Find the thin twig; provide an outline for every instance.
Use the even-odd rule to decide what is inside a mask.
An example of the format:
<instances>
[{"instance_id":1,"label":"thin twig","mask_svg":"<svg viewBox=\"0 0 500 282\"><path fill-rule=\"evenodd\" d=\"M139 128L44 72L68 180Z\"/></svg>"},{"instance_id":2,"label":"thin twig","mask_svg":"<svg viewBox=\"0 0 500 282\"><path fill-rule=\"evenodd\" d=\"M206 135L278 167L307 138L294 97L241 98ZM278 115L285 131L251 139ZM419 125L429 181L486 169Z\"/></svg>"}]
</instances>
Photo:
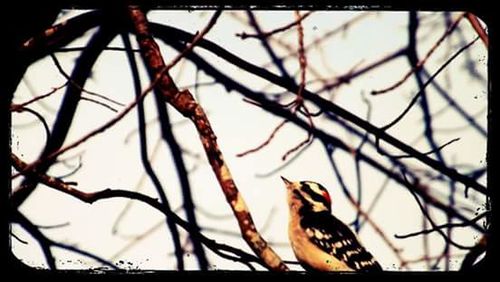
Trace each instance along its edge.
<instances>
[{"instance_id":1,"label":"thin twig","mask_svg":"<svg viewBox=\"0 0 500 282\"><path fill-rule=\"evenodd\" d=\"M311 144L312 140L313 140L312 135L310 132L311 131L308 131L308 135L305 140L302 141L298 144L287 151L282 157L282 161L285 161L288 157L290 155L301 148L310 144Z\"/></svg>"},{"instance_id":2,"label":"thin twig","mask_svg":"<svg viewBox=\"0 0 500 282\"><path fill-rule=\"evenodd\" d=\"M20 212L16 210L14 212L12 220L18 223L38 241L44 253L46 260L48 264L51 269L56 269L55 259L52 254L51 249L52 246L57 247L80 254L91 258L99 262L104 265L108 266L115 270L121 269L109 262L95 255L88 252L72 246L53 241L40 232L37 227Z\"/></svg>"},{"instance_id":3,"label":"thin twig","mask_svg":"<svg viewBox=\"0 0 500 282\"><path fill-rule=\"evenodd\" d=\"M395 234L395 238L402 239L416 236L421 235L427 234L438 231L438 229L448 228L463 227L467 227L471 225L471 223L477 222L478 221L489 214L491 212L487 211L475 217L468 222L454 223L448 223L440 225L436 225L436 226L430 229L425 229L423 230L410 233L401 235Z\"/></svg>"},{"instance_id":4,"label":"thin twig","mask_svg":"<svg viewBox=\"0 0 500 282\"><path fill-rule=\"evenodd\" d=\"M24 106L22 106L15 104L16 105L11 105L11 111L17 112L19 113L26 112L30 113L36 117L42 124L44 128L46 135L46 139L49 140L51 136L51 133L48 125L45 119L41 114L36 111Z\"/></svg>"},{"instance_id":5,"label":"thin twig","mask_svg":"<svg viewBox=\"0 0 500 282\"><path fill-rule=\"evenodd\" d=\"M433 154L439 151L440 151L447 146L455 142L460 140L460 138L455 138L451 140L442 145L435 149L433 149L427 152L422 153L422 154L427 155ZM401 159L404 158L413 158L413 156L409 155L390 155L391 158Z\"/></svg>"},{"instance_id":6,"label":"thin twig","mask_svg":"<svg viewBox=\"0 0 500 282\"><path fill-rule=\"evenodd\" d=\"M19 237L11 230L10 233L11 236L19 242L26 245L29 243L27 241L23 240Z\"/></svg>"},{"instance_id":7,"label":"thin twig","mask_svg":"<svg viewBox=\"0 0 500 282\"><path fill-rule=\"evenodd\" d=\"M365 66L361 68L356 70L357 63L353 68L344 74L336 77L335 80L331 83L324 85L321 89L317 91L318 93L331 90L340 86L344 84L348 84L355 78L359 77L363 74L376 68L392 61L398 58L406 53L407 48L401 48Z\"/></svg>"},{"instance_id":8,"label":"thin twig","mask_svg":"<svg viewBox=\"0 0 500 282\"><path fill-rule=\"evenodd\" d=\"M298 32L298 45L299 47L298 54L300 70L300 82L295 100L284 106L285 107L293 107L292 111L294 115L298 111L305 114L312 129L314 126L311 116L307 107L303 102L302 92L304 91L306 82L307 59L304 48L304 34L301 22L301 16L299 12L295 10L295 14L297 19L296 23ZM276 127L268 138L260 145L255 148L246 151L242 153L237 154L238 157L242 157L251 153L256 152L268 145L275 135L284 125L287 121L285 120ZM290 149L282 156L282 160L285 161L289 155L298 150L312 141L312 135L309 131L307 138L295 146ZM244 98L244 101L248 102L257 106L261 106L259 104Z\"/></svg>"},{"instance_id":9,"label":"thin twig","mask_svg":"<svg viewBox=\"0 0 500 282\"><path fill-rule=\"evenodd\" d=\"M421 89L415 95L409 104L401 114L391 122L380 129L385 130L390 128L401 120L413 106L417 101L424 91L425 88L434 81L434 80L448 65L464 51L474 44L480 37L476 37L476 38L461 48L455 53L442 65L428 79L423 85Z\"/></svg>"},{"instance_id":10,"label":"thin twig","mask_svg":"<svg viewBox=\"0 0 500 282\"><path fill-rule=\"evenodd\" d=\"M261 34L249 34L244 32L240 33L237 33L236 36L239 36L241 39L254 38L264 39L277 33L285 31L296 25L299 25L301 21L309 16L313 11L309 11L309 12L303 14L296 18L296 20L282 27L277 28L270 31L259 33Z\"/></svg>"},{"instance_id":11,"label":"thin twig","mask_svg":"<svg viewBox=\"0 0 500 282\"><path fill-rule=\"evenodd\" d=\"M127 201L126 205L122 208L119 214L117 215L115 220L111 228L111 233L114 235L118 233L119 226L121 222L125 217L129 210L131 209L132 205L136 203L135 201L129 200L131 201ZM153 165L158 155L157 153L160 147L161 143L161 139L159 138L158 138L155 143L153 148L152 151L148 157L149 161ZM144 183L147 175L144 171L141 175L141 176L134 186L134 192L138 192L144 187Z\"/></svg>"},{"instance_id":12,"label":"thin twig","mask_svg":"<svg viewBox=\"0 0 500 282\"><path fill-rule=\"evenodd\" d=\"M96 100L90 98L84 97L83 96L79 99L86 101L90 101L88 102L94 103L98 105L102 106L116 113L117 112L119 111L114 108L106 104Z\"/></svg>"},{"instance_id":13,"label":"thin twig","mask_svg":"<svg viewBox=\"0 0 500 282\"><path fill-rule=\"evenodd\" d=\"M284 120L278 124L273 130L267 139L262 143L256 147L245 151L236 155L238 157L243 157L249 154L256 152L260 150L264 147L268 145L275 136L278 131L288 122L288 120Z\"/></svg>"},{"instance_id":14,"label":"thin twig","mask_svg":"<svg viewBox=\"0 0 500 282\"><path fill-rule=\"evenodd\" d=\"M46 143L39 157L39 166L33 167L39 172L46 172L55 161L55 160L44 162L45 157L62 147L70 129L81 97L81 90L70 83L67 88L51 131L51 137ZM114 29L104 23L90 39L85 50L81 54L78 58L71 74L71 79L79 85L84 85L88 78L94 65L102 51L112 40L116 34ZM25 180L21 181L23 189L17 189L10 197L12 206L17 207L21 205L31 194L36 189L38 182ZM65 42L66 39L70 39L84 31L78 26L78 21L72 23L71 27L79 30L71 29L68 22L68 26L62 25L61 28L65 30L64 34L65 38L58 41L57 38L51 38L60 43ZM29 59L35 59L39 54L35 42L34 50L26 50ZM86 19L92 21L92 15L97 15L100 17L100 12L84 14L91 17ZM45 50L50 50L50 47L44 45ZM74 34L65 34L70 31L76 32ZM29 55L32 51L36 54ZM43 50L43 55L47 52ZM66 31L65 27L70 28ZM38 43L44 44L43 41ZM53 46L48 43L49 46Z\"/></svg>"},{"instance_id":15,"label":"thin twig","mask_svg":"<svg viewBox=\"0 0 500 282\"><path fill-rule=\"evenodd\" d=\"M67 86L68 82L66 82L60 86L56 87L53 87L52 90L45 94L44 94L37 96L30 100L23 103L15 105L18 107L24 107L32 103L45 98L55 93L59 90Z\"/></svg>"},{"instance_id":16,"label":"thin twig","mask_svg":"<svg viewBox=\"0 0 500 282\"><path fill-rule=\"evenodd\" d=\"M438 226L427 212L426 212L424 207L420 201L418 197L418 196L413 189L408 189L411 193L418 205L423 214L428 220L431 225L435 231L439 233L444 240L448 243L460 249L472 249L473 247L461 245L462 244L457 243L447 236ZM410 184L411 184L407 178L406 173L405 171L401 171L402 173L403 179Z\"/></svg>"},{"instance_id":17,"label":"thin twig","mask_svg":"<svg viewBox=\"0 0 500 282\"><path fill-rule=\"evenodd\" d=\"M148 94L151 89L148 88L142 92L140 96L128 105L117 115L115 117L104 124L88 133L72 143L65 146L54 152L47 155L46 157L38 159L38 160L30 164L25 168L28 171L22 171L11 178L14 179L23 173L31 170L43 162L52 161L60 155L80 145L89 139L106 130L118 122L124 117Z\"/></svg>"},{"instance_id":18,"label":"thin twig","mask_svg":"<svg viewBox=\"0 0 500 282\"><path fill-rule=\"evenodd\" d=\"M49 225L42 225L36 224L37 228L44 229L52 229L64 227L69 226L70 224L69 222L65 222L65 223Z\"/></svg>"},{"instance_id":19,"label":"thin twig","mask_svg":"<svg viewBox=\"0 0 500 282\"><path fill-rule=\"evenodd\" d=\"M71 77L65 72L57 58L52 52L50 55L59 72L66 78L68 82L81 91L90 95L95 96L120 106L124 106L124 104L109 98L101 94L87 90L71 79Z\"/></svg>"},{"instance_id":20,"label":"thin twig","mask_svg":"<svg viewBox=\"0 0 500 282\"><path fill-rule=\"evenodd\" d=\"M398 81L390 86L380 90L375 90L371 91L372 96L373 95L383 94L391 91L395 89L404 83L412 74L421 69L429 58L434 52L441 44L444 40L447 37L453 32L465 15L467 13L462 13L449 27L445 32L430 49L422 59Z\"/></svg>"},{"instance_id":21,"label":"thin twig","mask_svg":"<svg viewBox=\"0 0 500 282\"><path fill-rule=\"evenodd\" d=\"M300 82L296 98L296 104L297 104L295 109L299 110L303 109L311 127L314 127L314 123L307 107L303 102L302 94L305 88L306 81L307 63L307 58L305 54L304 43L304 33L303 29L301 16L299 11L294 11L297 19L298 43L299 49L298 49L300 72ZM301 142L294 147L290 149L281 157L284 162L288 156L313 140L312 135L310 131L308 131L308 135L306 139Z\"/></svg>"},{"instance_id":22,"label":"thin twig","mask_svg":"<svg viewBox=\"0 0 500 282\"><path fill-rule=\"evenodd\" d=\"M319 38L316 39L305 46L305 50L308 50L321 44L321 42L339 33L340 32L344 32L350 27L364 18L370 15L372 15L375 13L368 12L364 12L357 15L355 16L341 25L329 31L325 32L323 36ZM284 60L290 57L295 56L295 51L294 51L282 57L279 59ZM263 66L265 68L269 67L270 63Z\"/></svg>"}]
</instances>

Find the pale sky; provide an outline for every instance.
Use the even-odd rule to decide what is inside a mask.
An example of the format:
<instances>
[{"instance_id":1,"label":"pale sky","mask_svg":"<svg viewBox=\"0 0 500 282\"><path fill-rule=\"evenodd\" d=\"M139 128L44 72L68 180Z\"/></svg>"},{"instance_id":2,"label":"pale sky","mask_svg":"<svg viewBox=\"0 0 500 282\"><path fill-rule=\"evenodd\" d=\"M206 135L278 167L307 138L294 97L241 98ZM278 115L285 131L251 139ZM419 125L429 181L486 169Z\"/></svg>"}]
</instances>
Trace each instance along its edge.
<instances>
[{"instance_id":1,"label":"pale sky","mask_svg":"<svg viewBox=\"0 0 500 282\"><path fill-rule=\"evenodd\" d=\"M279 176L283 175L291 180L311 180L323 184L331 193L334 214L346 223L354 221L356 211L343 194L321 143L317 139L290 164L270 176L261 176L283 165L282 155L308 135L290 122L279 131L269 145L257 152L240 158L235 155L260 145L282 120L242 100L243 96L234 91L227 93L223 85L210 85L198 87L196 94L212 125L224 157L262 235L284 260L295 260L286 235L288 215L284 186ZM170 237L161 214L143 204L135 203L119 218L128 201L121 199L106 200L90 205L41 185L21 207L21 211L37 225L70 224L64 227L41 230L51 239L78 247L115 262L120 267L132 269L177 269ZM408 12L317 11L303 21L305 45L346 22L366 13L359 21L307 52L308 63L325 78L332 79L355 68L362 67L404 46L407 41ZM77 188L87 192L108 188L136 190L158 198L152 183L145 177L140 159L136 111L132 111L114 127L61 156L68 164L55 164L48 173L54 176L64 175L77 165L80 157L82 166L75 174L64 180L78 182ZM196 215L205 235L220 242L252 252L238 235L238 226L208 163L193 125L169 107L174 133L185 154L194 201L199 208ZM401 57L323 96L360 117L367 116L366 96L371 105L370 123L381 127L398 116L418 90L413 76L393 92L377 96L368 95L370 91L386 87L400 79L409 69L406 57ZM468 125L465 120L449 107L441 111L448 104L433 87L428 87L427 95L434 118L435 138L439 145L456 138L461 138L441 151L448 164L463 172L484 167L486 158L486 138ZM487 51L481 40L452 62L436 80L469 115L475 116L478 124L486 130L487 84ZM390 181L370 215L395 245L403 250L401 255L409 261L422 256L423 240L421 236L397 240L393 235L419 231L422 226L422 215L411 194L403 187ZM84 88L128 105L134 99L133 84L125 52L104 51ZM214 27L205 37L253 64L264 65L271 60L257 39L241 40L235 33L255 32L245 23L248 19L244 11L225 11ZM154 150L160 136L157 121L148 125L148 144L153 166L174 209L181 205L180 187L170 153L164 143ZM45 136L43 128L31 115L14 113L12 117L12 151L27 162L35 161L44 144ZM48 56L31 65L14 95L14 102L19 103L49 91L65 82ZM65 144L69 144L114 117L116 113L94 103L81 101ZM147 14L150 21L174 26L193 33L205 26L214 11L154 11ZM425 67L431 74L457 50L477 36L466 19L459 23L460 32L453 32L426 62ZM233 66L198 46L195 51L221 71L254 90L278 93L284 90ZM423 135L422 111L417 105L389 133L408 144L420 137L412 146L423 153L430 149ZM418 52L422 58L445 31L443 13L419 13ZM399 260L367 223L358 235L360 239L386 270L399 270ZM38 245L21 227L13 225L12 232L30 244L12 239L12 248L17 257L28 265L46 267L46 262ZM363 195L362 208L367 209L385 181L385 176L362 162ZM99 262L53 247L59 269L87 269L101 266ZM294 11L256 11L255 15L263 30L271 30L294 21ZM353 156L337 149L334 158L352 195L357 195ZM185 59L170 71L180 89L188 86L193 94L197 68ZM359 145L360 139L323 117L314 119L315 125L354 147ZM42 113L51 127L64 92L62 90L31 107ZM462 192L457 193L457 209L484 210L484 196L470 191L470 197L465 199ZM212 269L239 270L247 267L219 257L207 249L207 253ZM465 245L473 245L480 235L469 228L456 228L452 238ZM70 73L79 52L55 53L66 72ZM448 183L425 180L439 199L446 202ZM439 255L445 243L437 233L428 236L431 256ZM153 98L150 94L145 100L146 120L153 121L157 115ZM297 47L297 29L275 36L291 46ZM458 269L465 252L452 247L451 269ZM285 61L285 66L292 75L299 71L298 58L292 57ZM158 40L166 63L178 54ZM155 228L138 243L122 252L133 236L141 235L151 228ZM84 46L95 29L68 45L72 47ZM363 151L386 165L390 163L366 145ZM197 269L196 259L190 254L186 254L186 269ZM143 88L149 84L145 70L137 54ZM474 68L484 79L474 78L466 67L467 59L474 64ZM432 215L439 224L446 223L444 214L433 209ZM413 169L427 168L416 160L404 160ZM199 82L213 82L212 78L201 71L198 75ZM427 270L426 263L409 264L411 270ZM281 56L289 53L271 40L277 54ZM59 23L83 11L71 11L61 17ZM381 141L381 147L395 154L402 153ZM123 47L122 39L117 36L109 46ZM321 87L318 82L306 87L313 92ZM477 181L486 186L486 173ZM316 78L313 73L307 72L308 81ZM130 36L133 46L137 46L135 36ZM266 68L279 75L275 66ZM461 13L450 13L453 21ZM463 192L463 185L457 183L457 189ZM117 228L118 234L112 234L113 225ZM301 270L300 266L290 265L292 269ZM113 105L119 112L123 107ZM187 234L182 231L182 242ZM16 178L13 188L20 182Z\"/></svg>"}]
</instances>

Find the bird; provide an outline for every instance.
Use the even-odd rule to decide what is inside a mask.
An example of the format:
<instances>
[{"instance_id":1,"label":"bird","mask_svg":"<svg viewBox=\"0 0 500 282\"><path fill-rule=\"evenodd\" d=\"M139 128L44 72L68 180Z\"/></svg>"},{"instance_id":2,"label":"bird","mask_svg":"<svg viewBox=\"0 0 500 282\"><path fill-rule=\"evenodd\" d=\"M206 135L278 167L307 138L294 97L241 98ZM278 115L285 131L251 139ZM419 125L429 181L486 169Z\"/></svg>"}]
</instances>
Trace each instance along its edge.
<instances>
[{"instance_id":1,"label":"bird","mask_svg":"<svg viewBox=\"0 0 500 282\"><path fill-rule=\"evenodd\" d=\"M281 176L286 186L289 211L288 234L293 251L300 265L307 271L331 271L378 272L383 271L381 266L370 253L363 246L352 230L344 223L332 214L331 207L331 198L325 187L318 183L310 181L302 181L292 182Z\"/></svg>"}]
</instances>

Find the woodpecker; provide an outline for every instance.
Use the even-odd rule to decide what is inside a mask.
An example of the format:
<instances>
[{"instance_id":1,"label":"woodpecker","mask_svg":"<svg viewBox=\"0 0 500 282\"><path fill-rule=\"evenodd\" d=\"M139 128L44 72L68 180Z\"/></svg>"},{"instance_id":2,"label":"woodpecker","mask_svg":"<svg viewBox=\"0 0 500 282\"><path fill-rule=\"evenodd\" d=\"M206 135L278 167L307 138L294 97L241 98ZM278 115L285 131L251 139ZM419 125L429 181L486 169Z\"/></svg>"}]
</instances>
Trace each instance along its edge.
<instances>
[{"instance_id":1,"label":"woodpecker","mask_svg":"<svg viewBox=\"0 0 500 282\"><path fill-rule=\"evenodd\" d=\"M381 266L361 244L355 235L347 225L331 214L331 200L328 191L320 184L310 181L292 182L281 176L286 186L289 209L289 237L294 253L302 267L308 271L350 271L363 272L382 271Z\"/></svg>"}]
</instances>

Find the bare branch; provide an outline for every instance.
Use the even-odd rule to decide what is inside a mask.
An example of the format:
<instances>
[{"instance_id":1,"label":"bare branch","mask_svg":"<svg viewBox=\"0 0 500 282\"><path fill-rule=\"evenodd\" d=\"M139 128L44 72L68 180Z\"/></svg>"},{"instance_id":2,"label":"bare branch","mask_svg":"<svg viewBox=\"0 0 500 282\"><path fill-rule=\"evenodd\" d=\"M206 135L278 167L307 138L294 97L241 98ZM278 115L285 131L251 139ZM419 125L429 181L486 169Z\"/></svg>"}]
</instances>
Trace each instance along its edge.
<instances>
[{"instance_id":1,"label":"bare branch","mask_svg":"<svg viewBox=\"0 0 500 282\"><path fill-rule=\"evenodd\" d=\"M413 155L420 161L454 180L462 183L483 194L489 194L485 186L466 176L459 173L454 169L448 167L437 161L422 154L413 148L389 134L384 130L360 118L349 111L305 89L304 90L303 97L328 113L337 115L350 122L360 127L379 138L389 143L407 154ZM292 84L287 80L272 73L265 69L261 68L242 59L210 41L204 39L199 42L199 46L204 48L231 63L247 71L286 89L295 94L299 88L296 84ZM152 23L151 27L165 42L173 46L179 41L189 40L193 35L175 28L164 26ZM227 84L228 89L233 89L237 88L246 93L241 86L229 82L229 78L226 77L220 81ZM398 57L402 54L404 54L404 50L400 50L389 57ZM251 97L255 101L262 101L263 98ZM218 72L217 77L220 78L224 76ZM210 72L215 74L216 70L211 69ZM475 40L467 45L472 44ZM274 104L271 108L275 108Z\"/></svg>"},{"instance_id":2,"label":"bare branch","mask_svg":"<svg viewBox=\"0 0 500 282\"><path fill-rule=\"evenodd\" d=\"M97 201L105 199L116 198L126 198L136 200L144 203L156 209L172 219L177 224L194 236L202 241L206 246L219 255L237 261L246 263L251 262L262 264L262 261L258 258L239 249L223 244L218 243L215 241L206 237L200 233L198 229L187 222L170 210L165 209L164 205L157 200L146 195L132 191L107 189L95 192L87 193L74 188L67 184L53 177L43 174L35 172L30 172L27 176L36 178L42 183L59 191L74 197L86 203L92 204ZM11 160L12 164L17 170L21 171L28 165L11 153ZM234 254L236 256L227 256L227 252Z\"/></svg>"},{"instance_id":3,"label":"bare branch","mask_svg":"<svg viewBox=\"0 0 500 282\"><path fill-rule=\"evenodd\" d=\"M183 115L191 120L197 129L208 159L230 206L238 221L243 237L247 243L257 255L261 258L268 268L275 270L287 270L286 266L277 255L267 244L257 231L252 218L244 201L236 186L221 152L216 141L216 137L202 108L194 99L189 90L178 91L177 87L166 71L164 72L166 68L164 63L158 46L149 33L149 27L146 17L140 9L136 7L129 7L129 15L133 22L139 45L141 49L141 53L151 72L161 76L157 85L157 89L162 92L164 99ZM197 37L201 39L204 34L202 31ZM207 26L205 33L209 30L211 26ZM182 58L186 54L181 54Z\"/></svg>"}]
</instances>

